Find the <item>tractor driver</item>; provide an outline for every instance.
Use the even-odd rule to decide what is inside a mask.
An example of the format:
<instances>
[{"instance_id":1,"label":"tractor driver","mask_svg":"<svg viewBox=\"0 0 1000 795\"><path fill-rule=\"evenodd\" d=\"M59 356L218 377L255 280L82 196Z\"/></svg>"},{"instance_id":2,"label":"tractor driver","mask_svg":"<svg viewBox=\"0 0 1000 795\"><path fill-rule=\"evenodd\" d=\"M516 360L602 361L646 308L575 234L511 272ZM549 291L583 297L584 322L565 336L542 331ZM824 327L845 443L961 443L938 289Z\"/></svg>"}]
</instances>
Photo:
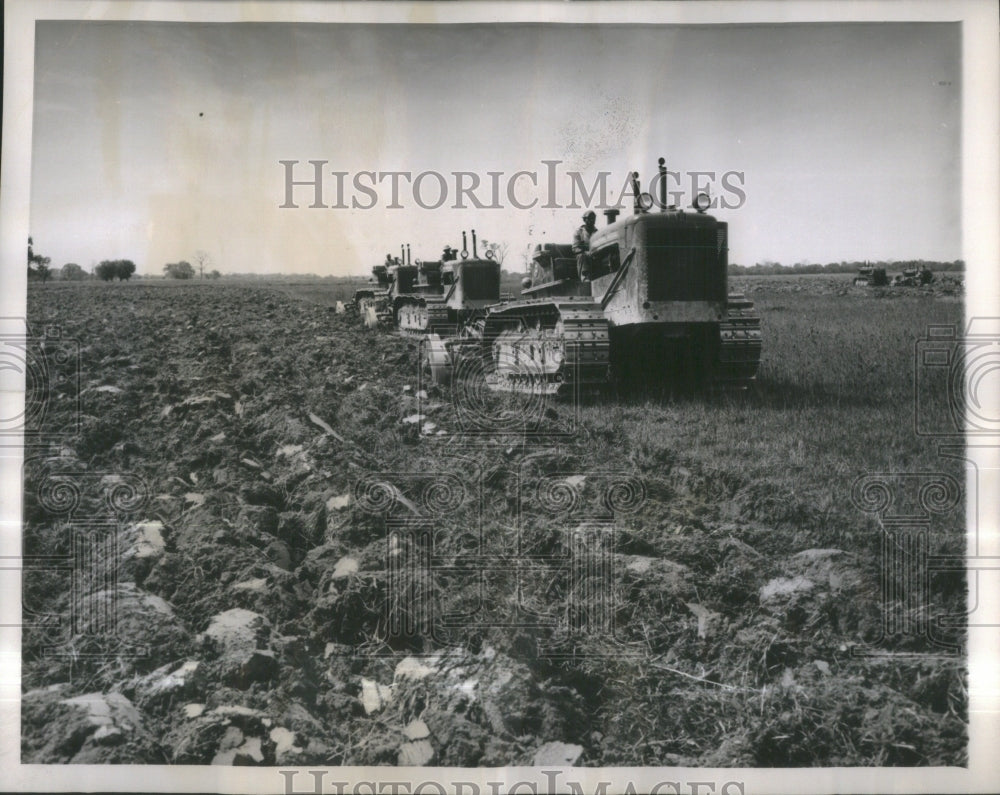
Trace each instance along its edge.
<instances>
[{"instance_id":1,"label":"tractor driver","mask_svg":"<svg viewBox=\"0 0 1000 795\"><path fill-rule=\"evenodd\" d=\"M596 230L596 212L588 211L583 216L584 224L577 229L574 234L572 249L577 258L578 275L581 281L589 281L591 277L591 271L592 261L590 253L590 238Z\"/></svg>"}]
</instances>

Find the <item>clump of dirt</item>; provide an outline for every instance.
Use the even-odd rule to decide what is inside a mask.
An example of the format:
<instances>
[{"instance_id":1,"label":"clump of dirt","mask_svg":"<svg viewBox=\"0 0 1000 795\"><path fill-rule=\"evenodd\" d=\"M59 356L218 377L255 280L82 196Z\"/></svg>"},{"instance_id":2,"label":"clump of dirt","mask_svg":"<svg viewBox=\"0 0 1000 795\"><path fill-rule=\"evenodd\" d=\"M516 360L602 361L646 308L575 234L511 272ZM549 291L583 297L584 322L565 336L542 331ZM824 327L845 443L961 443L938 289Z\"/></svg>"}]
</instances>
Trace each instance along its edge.
<instances>
[{"instance_id":1,"label":"clump of dirt","mask_svg":"<svg viewBox=\"0 0 1000 795\"><path fill-rule=\"evenodd\" d=\"M60 684L25 693L22 700L22 762L46 764L68 762L83 764L163 764L168 757L146 725L141 714L127 698L116 692L70 695L68 686Z\"/></svg>"}]
</instances>

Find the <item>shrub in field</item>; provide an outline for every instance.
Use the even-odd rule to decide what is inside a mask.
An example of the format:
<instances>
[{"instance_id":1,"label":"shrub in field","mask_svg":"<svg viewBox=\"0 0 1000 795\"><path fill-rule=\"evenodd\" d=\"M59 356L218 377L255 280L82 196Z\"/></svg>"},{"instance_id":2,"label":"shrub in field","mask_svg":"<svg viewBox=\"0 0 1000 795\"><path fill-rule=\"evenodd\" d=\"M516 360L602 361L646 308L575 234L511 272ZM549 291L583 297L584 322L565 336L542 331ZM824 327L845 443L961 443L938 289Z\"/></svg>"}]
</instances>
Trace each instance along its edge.
<instances>
[{"instance_id":1,"label":"shrub in field","mask_svg":"<svg viewBox=\"0 0 1000 795\"><path fill-rule=\"evenodd\" d=\"M32 269L29 267L28 273L29 279L37 279L45 283L51 276L51 270L48 265L47 261L37 263L36 269ZM46 256L43 260L49 260Z\"/></svg>"},{"instance_id":2,"label":"shrub in field","mask_svg":"<svg viewBox=\"0 0 1000 795\"><path fill-rule=\"evenodd\" d=\"M48 266L52 258L36 254L33 249L33 239L29 236L28 241L27 256L28 276L29 280L41 280L43 283L49 279L51 275L51 270Z\"/></svg>"},{"instance_id":3,"label":"shrub in field","mask_svg":"<svg viewBox=\"0 0 1000 795\"><path fill-rule=\"evenodd\" d=\"M114 265L109 261L102 261L95 269L95 275L103 281L110 281L114 279Z\"/></svg>"},{"instance_id":4,"label":"shrub in field","mask_svg":"<svg viewBox=\"0 0 1000 795\"><path fill-rule=\"evenodd\" d=\"M195 271L192 265L186 261L181 261L177 263L169 263L165 265L163 269L166 277L176 279L190 279L194 277Z\"/></svg>"},{"instance_id":5,"label":"shrub in field","mask_svg":"<svg viewBox=\"0 0 1000 795\"><path fill-rule=\"evenodd\" d=\"M87 278L87 274L77 263L65 263L60 270L60 278L65 281L81 281Z\"/></svg>"},{"instance_id":6,"label":"shrub in field","mask_svg":"<svg viewBox=\"0 0 1000 795\"><path fill-rule=\"evenodd\" d=\"M127 280L134 274L136 267L134 263L130 260L103 260L95 269L95 273L102 281Z\"/></svg>"}]
</instances>

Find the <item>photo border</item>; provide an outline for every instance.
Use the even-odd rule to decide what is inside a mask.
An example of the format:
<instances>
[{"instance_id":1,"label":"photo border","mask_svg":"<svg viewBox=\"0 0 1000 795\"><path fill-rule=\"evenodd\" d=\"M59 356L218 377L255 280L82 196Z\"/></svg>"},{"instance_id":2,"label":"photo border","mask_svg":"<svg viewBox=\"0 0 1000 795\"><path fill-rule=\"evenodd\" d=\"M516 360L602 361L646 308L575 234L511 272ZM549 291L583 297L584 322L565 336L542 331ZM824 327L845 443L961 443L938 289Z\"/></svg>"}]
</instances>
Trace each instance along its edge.
<instances>
[{"instance_id":1,"label":"photo border","mask_svg":"<svg viewBox=\"0 0 1000 795\"><path fill-rule=\"evenodd\" d=\"M995 298L1000 292L1000 247L998 174L998 47L995 5L979 0L960 0L945 5L927 2L751 2L423 3L255 3L161 2L137 3L8 0L5 6L4 95L0 252L5 287L0 293L0 316L23 317L26 295L23 242L28 234L33 88L34 23L39 19L225 21L466 23L508 21L587 24L652 22L682 24L732 24L900 21L962 22L962 182L963 256L967 268L966 317L998 315ZM603 780L613 781L607 792L631 791L690 792L877 792L881 791L986 792L1000 788L994 744L1000 729L996 629L969 633L969 768L665 769L656 768L566 769L513 768L486 770L427 768L338 768L326 777L328 792L332 781L365 782L443 782L451 792L456 782L476 782L488 793L487 782L534 782L540 792L573 780L589 793ZM26 791L109 790L259 792L282 791L287 777L278 769L141 766L19 765L20 634L20 576L8 569L0 577L0 646L4 661L0 683L0 759L5 775L5 789ZM967 513L969 535L977 534L981 555L998 555L997 499L983 498L1000 493L998 470L980 467L977 479L969 466ZM21 555L19 530L21 513L20 450L0 450L3 490L0 556L9 561ZM312 791L307 767L294 778L303 791ZM991 594L991 604L978 606L993 620L997 614L997 594ZM16 407L22 395L6 392L0 399ZM928 201L953 202L955 197L935 196Z\"/></svg>"}]
</instances>

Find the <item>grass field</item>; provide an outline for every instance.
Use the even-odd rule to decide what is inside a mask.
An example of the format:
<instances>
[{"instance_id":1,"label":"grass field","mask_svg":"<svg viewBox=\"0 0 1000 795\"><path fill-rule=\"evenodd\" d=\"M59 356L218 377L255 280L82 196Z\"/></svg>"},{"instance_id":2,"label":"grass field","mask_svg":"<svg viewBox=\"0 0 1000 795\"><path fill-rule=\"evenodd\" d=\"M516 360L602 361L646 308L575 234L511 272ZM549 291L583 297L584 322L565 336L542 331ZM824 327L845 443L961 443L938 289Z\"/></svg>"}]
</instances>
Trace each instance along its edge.
<instances>
[{"instance_id":1,"label":"grass field","mask_svg":"<svg viewBox=\"0 0 1000 795\"><path fill-rule=\"evenodd\" d=\"M761 313L764 354L758 381L748 394L675 398L621 396L544 406L540 417L568 435L464 437L454 392L419 382L417 345L331 309L354 292L349 284L32 285L27 316L32 329L57 325L80 344L80 428L32 459L25 467L25 547L35 554L62 555L72 518L43 499L47 479L77 480L81 506L100 516L113 478L137 475L148 498L115 514L123 563L115 586L120 639L154 644L147 658L45 626L25 630L23 761L156 761L201 765L222 754L231 708L240 706L240 737L260 739L260 756L235 754L245 764L394 764L416 752L403 730L419 718L429 730L430 764L465 766L530 764L546 742L578 746L580 765L760 766L965 764L966 714L965 660L915 631L883 631L890 610L917 626L965 608L964 577L935 575L928 604L882 597L883 527L851 501L856 479L879 472L904 480L939 473L963 481L962 467L915 430L916 345L929 324L962 324L962 303L956 296L928 291L852 289L847 278L738 279ZM127 696L143 719L123 743L107 746L76 729L62 700L88 692ZM26 574L25 604L36 612L70 616L75 595L59 574ZM954 553L965 550L961 500L927 523L929 550ZM218 639L219 616L236 607L256 614L251 648ZM72 401L54 402L45 422L65 425ZM272 738L267 726L291 731L296 752ZM160 546L135 529L157 521ZM939 393L920 410L947 411ZM961 645L963 633L955 629L943 639ZM386 634L392 620L412 631Z\"/></svg>"}]
</instances>

